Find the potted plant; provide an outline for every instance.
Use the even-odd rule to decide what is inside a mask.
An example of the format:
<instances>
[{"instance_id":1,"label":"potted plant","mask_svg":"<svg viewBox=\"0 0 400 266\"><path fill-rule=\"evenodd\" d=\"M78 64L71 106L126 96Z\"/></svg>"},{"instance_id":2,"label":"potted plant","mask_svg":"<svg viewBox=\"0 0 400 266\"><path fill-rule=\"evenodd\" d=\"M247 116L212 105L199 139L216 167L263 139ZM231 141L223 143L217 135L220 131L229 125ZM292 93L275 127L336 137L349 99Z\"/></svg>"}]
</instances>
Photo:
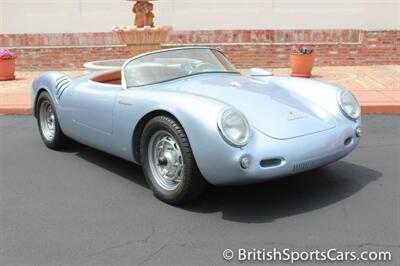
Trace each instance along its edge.
<instances>
[{"instance_id":1,"label":"potted plant","mask_svg":"<svg viewBox=\"0 0 400 266\"><path fill-rule=\"evenodd\" d=\"M15 78L15 74L14 76L15 70L15 64L16 54L7 49L4 49L0 48L0 81L10 80L14 80Z\"/></svg>"},{"instance_id":2,"label":"potted plant","mask_svg":"<svg viewBox=\"0 0 400 266\"><path fill-rule=\"evenodd\" d=\"M298 77L303 77L307 78L311 77L312 67L313 69L314 61L315 57L314 48L310 46L292 46L290 53L290 57L292 73L291 76Z\"/></svg>"}]
</instances>

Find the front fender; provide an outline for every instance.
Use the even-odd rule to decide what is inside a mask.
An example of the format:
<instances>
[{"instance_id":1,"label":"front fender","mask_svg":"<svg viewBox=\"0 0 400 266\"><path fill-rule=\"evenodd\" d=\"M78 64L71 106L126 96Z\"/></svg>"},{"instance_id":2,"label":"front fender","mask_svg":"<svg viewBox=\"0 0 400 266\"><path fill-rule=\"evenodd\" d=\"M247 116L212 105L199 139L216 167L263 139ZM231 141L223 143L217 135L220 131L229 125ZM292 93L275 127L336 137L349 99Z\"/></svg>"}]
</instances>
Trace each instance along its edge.
<instances>
[{"instance_id":1,"label":"front fender","mask_svg":"<svg viewBox=\"0 0 400 266\"><path fill-rule=\"evenodd\" d=\"M207 178L208 168L210 167L209 162L213 160L213 170L218 166L218 158L231 154L236 150L241 150L227 144L220 135L217 125L217 118L220 112L229 106L225 103L204 97L178 92L139 90L128 90L120 94L115 110L115 114L120 122L115 124L116 141L120 141L119 145L123 150L133 146L136 140L134 135L131 142L127 143L127 137L124 132L128 132L133 133L140 120L148 114L157 111L162 111L170 113L178 120L185 131L190 143L192 151L200 171ZM134 151L130 155L130 159L137 163L139 162L138 153ZM134 96L134 105L130 106L125 104L133 101ZM225 169L219 169L221 172Z\"/></svg>"},{"instance_id":2,"label":"front fender","mask_svg":"<svg viewBox=\"0 0 400 266\"><path fill-rule=\"evenodd\" d=\"M211 173L218 172L223 173L226 169L218 163L220 158L229 157L242 149L227 144L221 136L217 126L217 119L221 111L230 106L224 103L210 99L202 97L190 95L186 95L182 100L177 100L178 98L172 97L168 105L164 104L158 108L166 111L172 114L178 119L185 131L189 140L193 154L199 169L203 176L211 183L216 183L211 179L214 175Z\"/></svg>"}]
</instances>

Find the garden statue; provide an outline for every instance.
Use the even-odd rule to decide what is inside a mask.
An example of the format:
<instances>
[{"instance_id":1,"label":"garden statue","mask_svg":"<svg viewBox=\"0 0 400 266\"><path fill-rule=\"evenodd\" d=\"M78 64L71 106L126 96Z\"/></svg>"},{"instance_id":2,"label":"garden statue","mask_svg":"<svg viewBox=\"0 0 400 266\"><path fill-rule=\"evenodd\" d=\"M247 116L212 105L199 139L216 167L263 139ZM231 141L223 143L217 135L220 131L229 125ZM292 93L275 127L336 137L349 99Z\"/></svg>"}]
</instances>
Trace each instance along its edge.
<instances>
[{"instance_id":1,"label":"garden statue","mask_svg":"<svg viewBox=\"0 0 400 266\"><path fill-rule=\"evenodd\" d=\"M132 11L135 15L134 25L138 28L143 28L141 27L147 26L154 27L154 15L152 11L153 11L153 4L148 1L137 1L134 6L132 10Z\"/></svg>"},{"instance_id":2,"label":"garden statue","mask_svg":"<svg viewBox=\"0 0 400 266\"><path fill-rule=\"evenodd\" d=\"M129 1L136 1L131 11L135 14L134 25L132 26L117 26L112 29L118 36L121 42L127 45L131 55L135 56L145 52L161 49L161 43L166 40L168 33L171 29L171 27L156 27L154 24L154 19L155 17L153 11L154 7L151 1L157 1L155 0L126 0Z\"/></svg>"}]
</instances>

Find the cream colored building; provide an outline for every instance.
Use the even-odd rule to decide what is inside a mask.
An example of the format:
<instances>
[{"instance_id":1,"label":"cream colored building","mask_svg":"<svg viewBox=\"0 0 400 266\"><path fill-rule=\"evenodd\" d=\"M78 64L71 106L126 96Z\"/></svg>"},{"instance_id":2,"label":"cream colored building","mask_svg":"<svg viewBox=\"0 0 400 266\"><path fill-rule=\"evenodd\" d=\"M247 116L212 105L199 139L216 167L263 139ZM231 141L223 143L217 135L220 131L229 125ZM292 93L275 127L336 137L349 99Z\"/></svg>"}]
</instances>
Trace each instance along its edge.
<instances>
[{"instance_id":1,"label":"cream colored building","mask_svg":"<svg viewBox=\"0 0 400 266\"><path fill-rule=\"evenodd\" d=\"M381 29L400 29L400 0L160 0L155 2L156 24L161 25L171 25L177 30L228 29L363 29L369 30ZM131 25L133 21L131 9L133 3L122 0L0 0L0 33L6 34L15 33L42 33L65 32L100 32L109 31L113 25Z\"/></svg>"}]
</instances>

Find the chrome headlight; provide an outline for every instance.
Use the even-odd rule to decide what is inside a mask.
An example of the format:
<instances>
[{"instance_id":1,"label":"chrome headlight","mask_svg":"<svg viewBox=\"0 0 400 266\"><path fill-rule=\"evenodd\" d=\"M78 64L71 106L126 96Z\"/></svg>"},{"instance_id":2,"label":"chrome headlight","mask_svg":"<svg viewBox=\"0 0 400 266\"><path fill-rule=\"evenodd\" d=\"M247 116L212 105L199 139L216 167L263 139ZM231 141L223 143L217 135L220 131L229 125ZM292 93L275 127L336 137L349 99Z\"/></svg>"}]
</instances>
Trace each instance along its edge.
<instances>
[{"instance_id":1,"label":"chrome headlight","mask_svg":"<svg viewBox=\"0 0 400 266\"><path fill-rule=\"evenodd\" d=\"M343 90L338 93L338 103L342 110L345 115L349 118L353 120L355 120L359 118L361 114L361 109L359 104L357 100L352 93L346 90Z\"/></svg>"},{"instance_id":2,"label":"chrome headlight","mask_svg":"<svg viewBox=\"0 0 400 266\"><path fill-rule=\"evenodd\" d=\"M219 130L222 136L228 144L233 145L231 146L241 147L245 146L249 142L251 135L250 127L246 118L239 112L233 109L226 109L220 113L219 117L217 122Z\"/></svg>"}]
</instances>

